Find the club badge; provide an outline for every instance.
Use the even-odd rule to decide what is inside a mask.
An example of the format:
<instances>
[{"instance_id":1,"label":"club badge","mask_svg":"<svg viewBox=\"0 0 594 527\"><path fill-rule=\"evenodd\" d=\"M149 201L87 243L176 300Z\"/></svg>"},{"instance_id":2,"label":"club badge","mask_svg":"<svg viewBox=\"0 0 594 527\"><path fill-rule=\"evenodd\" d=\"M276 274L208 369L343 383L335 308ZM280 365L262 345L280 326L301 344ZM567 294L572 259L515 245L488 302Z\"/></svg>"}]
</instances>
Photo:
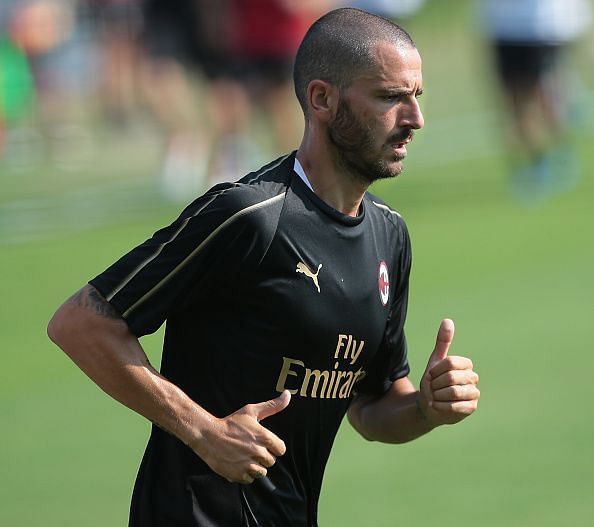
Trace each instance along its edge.
<instances>
[{"instance_id":1,"label":"club badge","mask_svg":"<svg viewBox=\"0 0 594 527\"><path fill-rule=\"evenodd\" d=\"M384 306L388 303L389 295L389 285L390 287L388 269L386 263L382 260L379 265L378 276L378 283L380 299Z\"/></svg>"}]
</instances>

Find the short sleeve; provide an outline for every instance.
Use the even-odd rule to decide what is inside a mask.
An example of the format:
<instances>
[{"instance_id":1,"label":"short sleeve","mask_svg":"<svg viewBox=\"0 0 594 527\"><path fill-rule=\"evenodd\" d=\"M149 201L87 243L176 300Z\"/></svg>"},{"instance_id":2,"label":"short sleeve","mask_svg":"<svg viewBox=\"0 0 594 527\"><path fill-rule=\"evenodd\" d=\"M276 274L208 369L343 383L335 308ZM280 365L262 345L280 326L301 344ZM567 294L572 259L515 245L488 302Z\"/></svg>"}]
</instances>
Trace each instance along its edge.
<instances>
[{"instance_id":1,"label":"short sleeve","mask_svg":"<svg viewBox=\"0 0 594 527\"><path fill-rule=\"evenodd\" d=\"M138 337L156 331L170 315L191 305L201 303L211 292L215 284L227 283L233 280L239 269L245 270L259 260L267 245L266 229L260 229L259 225L271 224L269 216L281 202L283 195L263 197L242 185L229 184L216 187L189 205L172 224L158 231L149 239L129 252L89 283L99 291L124 319L133 333Z\"/></svg>"},{"instance_id":2,"label":"short sleeve","mask_svg":"<svg viewBox=\"0 0 594 527\"><path fill-rule=\"evenodd\" d=\"M385 393L394 381L408 375L410 371L407 356L407 346L404 328L406 317L408 301L409 281L412 260L410 240L406 226L403 220L399 218L399 245L401 249L396 261L395 269L398 274L390 280L397 285L392 301L383 339L378 351L366 370L366 374L356 386L357 392L373 395L379 395Z\"/></svg>"}]
</instances>

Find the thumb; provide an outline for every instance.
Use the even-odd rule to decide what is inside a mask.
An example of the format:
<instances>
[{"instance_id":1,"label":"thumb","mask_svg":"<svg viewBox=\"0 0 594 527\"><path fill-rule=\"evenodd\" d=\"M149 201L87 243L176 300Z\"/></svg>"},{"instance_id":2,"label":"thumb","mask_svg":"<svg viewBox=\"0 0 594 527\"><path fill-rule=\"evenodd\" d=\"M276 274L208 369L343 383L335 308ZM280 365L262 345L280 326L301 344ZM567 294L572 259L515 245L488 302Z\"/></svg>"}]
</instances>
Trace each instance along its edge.
<instances>
[{"instance_id":1,"label":"thumb","mask_svg":"<svg viewBox=\"0 0 594 527\"><path fill-rule=\"evenodd\" d=\"M285 409L288 405L291 399L291 395L288 390L284 390L279 397L263 402L252 405L252 409L257 420L259 421L276 414Z\"/></svg>"},{"instance_id":2,"label":"thumb","mask_svg":"<svg viewBox=\"0 0 594 527\"><path fill-rule=\"evenodd\" d=\"M450 319L444 319L441 323L438 332L434 349L429 359L428 366L428 370L434 365L447 357L449 348L454 336L455 327L453 321Z\"/></svg>"}]
</instances>

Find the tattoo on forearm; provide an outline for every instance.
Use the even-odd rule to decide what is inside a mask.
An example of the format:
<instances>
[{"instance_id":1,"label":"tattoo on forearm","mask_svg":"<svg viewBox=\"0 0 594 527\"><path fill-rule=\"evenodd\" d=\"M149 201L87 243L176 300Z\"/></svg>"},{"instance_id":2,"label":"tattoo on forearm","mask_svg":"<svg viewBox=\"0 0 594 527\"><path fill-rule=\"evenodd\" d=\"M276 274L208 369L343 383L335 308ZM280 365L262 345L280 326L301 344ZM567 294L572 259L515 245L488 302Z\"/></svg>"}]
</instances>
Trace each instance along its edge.
<instances>
[{"instance_id":1,"label":"tattoo on forearm","mask_svg":"<svg viewBox=\"0 0 594 527\"><path fill-rule=\"evenodd\" d=\"M77 305L90 309L96 313L107 318L114 319L121 319L121 316L117 312L101 295L96 289L89 285L87 285L76 293L70 300Z\"/></svg>"}]
</instances>

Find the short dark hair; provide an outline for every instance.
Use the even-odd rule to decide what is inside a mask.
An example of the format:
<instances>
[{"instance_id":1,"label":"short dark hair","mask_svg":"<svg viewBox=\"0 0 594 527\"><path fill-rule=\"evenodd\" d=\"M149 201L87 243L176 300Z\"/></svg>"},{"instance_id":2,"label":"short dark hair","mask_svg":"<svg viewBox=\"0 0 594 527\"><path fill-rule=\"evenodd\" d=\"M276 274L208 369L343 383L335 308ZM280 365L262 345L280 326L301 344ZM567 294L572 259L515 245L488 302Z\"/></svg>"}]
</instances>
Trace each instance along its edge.
<instances>
[{"instance_id":1,"label":"short dark hair","mask_svg":"<svg viewBox=\"0 0 594 527\"><path fill-rule=\"evenodd\" d=\"M341 88L348 88L354 76L373 65L372 49L375 44L386 41L391 42L398 46L416 47L410 35L399 25L385 18L354 8L340 8L329 12L317 20L307 32L297 52L293 71L295 92L303 111L307 117L307 89L310 82L315 79L325 80Z\"/></svg>"}]
</instances>

